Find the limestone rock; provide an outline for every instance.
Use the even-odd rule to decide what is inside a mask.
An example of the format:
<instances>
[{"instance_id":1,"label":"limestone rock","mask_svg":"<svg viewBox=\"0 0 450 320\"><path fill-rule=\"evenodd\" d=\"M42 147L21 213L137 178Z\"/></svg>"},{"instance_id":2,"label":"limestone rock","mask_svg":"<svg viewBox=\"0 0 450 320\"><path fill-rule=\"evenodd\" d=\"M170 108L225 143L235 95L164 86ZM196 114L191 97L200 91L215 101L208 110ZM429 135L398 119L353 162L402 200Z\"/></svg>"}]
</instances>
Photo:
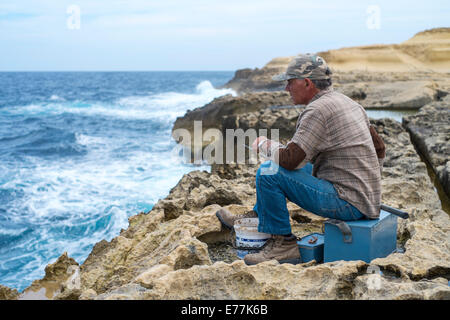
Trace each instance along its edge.
<instances>
[{"instance_id":1,"label":"limestone rock","mask_svg":"<svg viewBox=\"0 0 450 320\"><path fill-rule=\"evenodd\" d=\"M288 92L261 92L245 94L239 97L230 97L226 96L216 99L211 103L187 113L182 117L177 118L173 128L172 134L176 140L181 131L188 133L189 138L182 138L181 146L187 147L188 161L192 162L195 155L205 155L205 148L216 143L218 150L222 150L222 157L211 159L206 156L201 158L209 163L226 163L231 157L235 162L242 161L236 156L241 152L245 153L244 158L250 157L248 149L243 144L251 145L258 135L262 135L272 138L284 140L290 139L295 131L295 125L300 112L304 107L293 107ZM232 148L227 148L229 141L233 144L234 136L239 129L242 134L248 136L236 145L232 155L227 155ZM211 140L205 136L208 130L214 130L219 136L218 140ZM194 121L201 121L201 126L194 130ZM241 104L246 108L240 108Z\"/></svg>"},{"instance_id":2,"label":"limestone rock","mask_svg":"<svg viewBox=\"0 0 450 320\"><path fill-rule=\"evenodd\" d=\"M427 104L437 99L438 91L438 85L433 81L404 81L374 82L366 82L350 83L339 86L336 89L356 100L366 108L392 108L399 109L403 108L410 109L418 109Z\"/></svg>"},{"instance_id":3,"label":"limestone rock","mask_svg":"<svg viewBox=\"0 0 450 320\"><path fill-rule=\"evenodd\" d=\"M42 279L33 281L33 283L20 294L19 298L20 300L53 299L67 288L71 290L75 289L79 289L75 287L80 284L77 279L79 276L79 264L72 258L68 256L67 252L64 252L53 264L49 264L45 269L45 275Z\"/></svg>"},{"instance_id":4,"label":"limestone rock","mask_svg":"<svg viewBox=\"0 0 450 320\"><path fill-rule=\"evenodd\" d=\"M383 267L389 270L399 270L413 280L417 280L431 278L446 276L450 275L450 239L448 217L447 222L443 229L432 220L430 221L422 220L409 223L407 227L411 238L405 243L405 254L395 253L385 258L374 259L372 263Z\"/></svg>"},{"instance_id":5,"label":"limestone rock","mask_svg":"<svg viewBox=\"0 0 450 320\"><path fill-rule=\"evenodd\" d=\"M122 286L154 266L163 264L174 270L189 268L197 264L211 264L207 246L204 242L197 240L204 234L220 232L221 228L220 223L214 215L219 206L213 205L195 213L187 211L177 218L164 221L161 215L156 214L152 211L143 218L148 219L156 219L160 221L158 228L141 236L134 238L116 237L110 243L102 242L96 245L90 255L81 268L82 290L93 289L98 295L115 288Z\"/></svg>"},{"instance_id":6,"label":"limestone rock","mask_svg":"<svg viewBox=\"0 0 450 320\"><path fill-rule=\"evenodd\" d=\"M286 68L292 57L279 57L273 59L262 68L251 69L247 68L236 71L233 79L228 82L224 87L231 88L237 92L264 91L280 91L284 89L285 84L282 82L275 82L272 80L272 76L280 73L285 72Z\"/></svg>"},{"instance_id":7,"label":"limestone rock","mask_svg":"<svg viewBox=\"0 0 450 320\"><path fill-rule=\"evenodd\" d=\"M450 52L449 48L450 40L450 28L437 28L418 33L410 39L399 44L385 45L373 45L343 48L319 53L336 70L344 71L357 70L368 72L381 71L408 72L426 71L427 72L450 72Z\"/></svg>"},{"instance_id":8,"label":"limestone rock","mask_svg":"<svg viewBox=\"0 0 450 320\"><path fill-rule=\"evenodd\" d=\"M96 298L97 294L94 290L90 289L86 289L88 290L83 291L79 297L79 300L94 300Z\"/></svg>"},{"instance_id":9,"label":"limestone rock","mask_svg":"<svg viewBox=\"0 0 450 320\"><path fill-rule=\"evenodd\" d=\"M364 271L366 264L361 261L346 263L339 262L314 266L310 264L296 265L284 264L280 265L274 260L262 263L255 266L246 266L244 262L240 260L229 264L218 262L210 266L195 266L188 270L167 271L159 277L149 277L144 284L147 290L136 290L136 286L128 285L118 288L113 292L98 297L98 299L122 298L131 299L349 299L353 298L352 289L352 280Z\"/></svg>"},{"instance_id":10,"label":"limestone rock","mask_svg":"<svg viewBox=\"0 0 450 320\"><path fill-rule=\"evenodd\" d=\"M404 280L400 281L394 278L394 279L387 278L377 274L368 274L355 278L354 289L355 298L363 300L450 300L450 288L447 283L437 283L429 280L413 281Z\"/></svg>"},{"instance_id":11,"label":"limestone rock","mask_svg":"<svg viewBox=\"0 0 450 320\"><path fill-rule=\"evenodd\" d=\"M150 289L153 287L153 282L157 279L163 275L173 271L173 268L172 268L165 264L158 264L147 270L135 278L134 281L135 282L139 284L143 287Z\"/></svg>"},{"instance_id":12,"label":"limestone rock","mask_svg":"<svg viewBox=\"0 0 450 320\"><path fill-rule=\"evenodd\" d=\"M18 298L19 294L19 293L16 289L12 289L8 287L1 285L0 286L0 300L15 300Z\"/></svg>"},{"instance_id":13,"label":"limestone rock","mask_svg":"<svg viewBox=\"0 0 450 320\"><path fill-rule=\"evenodd\" d=\"M142 295L146 290L147 292L146 288L134 283L130 283L114 289L108 292L106 292L95 297L94 300L142 300L146 298Z\"/></svg>"},{"instance_id":14,"label":"limestone rock","mask_svg":"<svg viewBox=\"0 0 450 320\"><path fill-rule=\"evenodd\" d=\"M402 254L398 253L392 254L385 258L373 260L372 263L388 268L399 269L411 279L418 280L423 278L440 276L450 274L450 239L449 235L450 225L450 220L447 214L442 211L439 199L433 188L430 180L426 172L426 167L415 152L407 134L398 123L389 119L372 121L376 126L386 145L386 158L383 170L382 188L383 192L382 197L383 203L402 209L410 213L410 220L399 220L399 237L406 252Z\"/></svg>"},{"instance_id":15,"label":"limestone rock","mask_svg":"<svg viewBox=\"0 0 450 320\"><path fill-rule=\"evenodd\" d=\"M413 142L419 151L431 165L439 179L447 195L450 196L449 172L450 166L449 162L450 156L450 96L448 96L442 101L434 102L427 105L420 110L417 114L403 118L403 124L410 134Z\"/></svg>"},{"instance_id":16,"label":"limestone rock","mask_svg":"<svg viewBox=\"0 0 450 320\"><path fill-rule=\"evenodd\" d=\"M194 121L202 121L202 129L205 130L212 128L216 128L222 131L222 118L225 116L229 117L265 109L273 106L288 105L292 104L290 96L287 92L280 91L278 92L264 92L250 93L237 97L230 95L226 95L215 99L211 102L202 107L193 110L188 112L182 117L178 117L175 122L172 131L179 129L185 129L189 131L192 137L194 136Z\"/></svg>"},{"instance_id":17,"label":"limestone rock","mask_svg":"<svg viewBox=\"0 0 450 320\"><path fill-rule=\"evenodd\" d=\"M271 136L271 130L278 130L278 135L280 139L290 139L295 132L295 127L299 114L305 107L301 107L287 106L283 108L277 107L267 108L253 112L237 115L232 115L224 117L224 120L222 126L227 129L237 129L239 128L245 131L249 129L254 129L258 131L258 133L263 129L267 129L267 134L263 134L269 137Z\"/></svg>"},{"instance_id":18,"label":"limestone rock","mask_svg":"<svg viewBox=\"0 0 450 320\"><path fill-rule=\"evenodd\" d=\"M439 166L435 169L438 173L438 177L447 195L450 196L450 161L447 161L445 165L446 166Z\"/></svg>"},{"instance_id":19,"label":"limestone rock","mask_svg":"<svg viewBox=\"0 0 450 320\"><path fill-rule=\"evenodd\" d=\"M389 119L371 120L387 145L386 163L383 173L383 202L400 208L409 212L412 219L399 221L398 244L404 248L404 253L394 253L385 258L372 260L371 264L380 267L384 274L380 279L382 290L373 287L372 275L366 273L368 265L361 261L340 261L322 264L279 265L275 260L254 266L247 266L236 257L228 256L227 263L219 260L218 245L230 247L230 232L223 230L214 213L221 206L204 201L210 189L226 194L225 190L235 190L241 204L234 200L224 206L233 213L238 214L252 208L255 198L253 181L257 166L235 165L215 165L211 173L196 171L184 176L165 200L183 207L174 217L163 212L174 208L163 203L147 214L140 214L130 220L130 233L126 230L111 242L98 244L81 269L83 294L79 298L102 299L380 299L384 298L395 299L417 298L422 299L448 299L448 287L440 280L448 277L450 268L449 243L450 219L440 208L438 198L427 175L425 166L420 160L409 140L408 133L395 121ZM298 237L310 232L320 231L324 219L309 213L289 202L288 207L290 212L293 231ZM139 224L145 232L138 231Z\"/></svg>"}]
</instances>

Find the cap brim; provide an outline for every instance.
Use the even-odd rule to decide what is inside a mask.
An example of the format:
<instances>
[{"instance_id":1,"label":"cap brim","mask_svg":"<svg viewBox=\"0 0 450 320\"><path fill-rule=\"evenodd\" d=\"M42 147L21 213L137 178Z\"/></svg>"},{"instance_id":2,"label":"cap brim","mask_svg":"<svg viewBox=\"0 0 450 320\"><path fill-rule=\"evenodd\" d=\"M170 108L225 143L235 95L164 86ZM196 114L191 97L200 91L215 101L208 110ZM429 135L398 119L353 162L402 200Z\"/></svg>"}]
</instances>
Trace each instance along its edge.
<instances>
[{"instance_id":1,"label":"cap brim","mask_svg":"<svg viewBox=\"0 0 450 320\"><path fill-rule=\"evenodd\" d=\"M291 77L290 77L285 73L281 74L279 74L272 77L272 80L275 81L285 81L291 79Z\"/></svg>"}]
</instances>

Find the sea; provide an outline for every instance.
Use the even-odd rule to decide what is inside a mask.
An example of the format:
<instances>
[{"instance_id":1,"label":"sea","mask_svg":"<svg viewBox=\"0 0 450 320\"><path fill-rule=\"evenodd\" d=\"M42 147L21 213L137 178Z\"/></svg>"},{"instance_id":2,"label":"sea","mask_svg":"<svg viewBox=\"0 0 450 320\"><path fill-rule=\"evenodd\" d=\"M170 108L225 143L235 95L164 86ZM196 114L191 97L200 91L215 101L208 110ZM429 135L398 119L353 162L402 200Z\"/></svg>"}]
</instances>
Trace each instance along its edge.
<instances>
[{"instance_id":1,"label":"sea","mask_svg":"<svg viewBox=\"0 0 450 320\"><path fill-rule=\"evenodd\" d=\"M203 106L217 97L227 94L235 95L234 90L219 88L232 78L234 71L214 72L0 72L0 284L21 291L45 275L45 266L53 262L65 252L82 265L95 244L103 239L109 241L128 227L128 218L140 212L148 212L158 200L164 198L185 173L195 170L210 170L208 166L187 164L176 150L176 143L171 137L171 130L176 117L184 115L187 110Z\"/></svg>"}]
</instances>

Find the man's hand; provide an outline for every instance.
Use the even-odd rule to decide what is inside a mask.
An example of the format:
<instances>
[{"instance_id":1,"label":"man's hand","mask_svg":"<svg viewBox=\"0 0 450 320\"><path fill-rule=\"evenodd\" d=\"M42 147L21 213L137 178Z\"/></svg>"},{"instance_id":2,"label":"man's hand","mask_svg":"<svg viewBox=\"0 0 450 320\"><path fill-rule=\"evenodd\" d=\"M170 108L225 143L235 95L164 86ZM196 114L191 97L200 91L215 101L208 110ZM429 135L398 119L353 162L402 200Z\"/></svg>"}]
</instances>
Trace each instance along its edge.
<instances>
[{"instance_id":1,"label":"man's hand","mask_svg":"<svg viewBox=\"0 0 450 320\"><path fill-rule=\"evenodd\" d=\"M264 136L261 136L256 139L255 140L252 145L252 150L256 153L258 153L259 149L258 151L258 146L261 141L269 140L268 139L268 138Z\"/></svg>"}]
</instances>

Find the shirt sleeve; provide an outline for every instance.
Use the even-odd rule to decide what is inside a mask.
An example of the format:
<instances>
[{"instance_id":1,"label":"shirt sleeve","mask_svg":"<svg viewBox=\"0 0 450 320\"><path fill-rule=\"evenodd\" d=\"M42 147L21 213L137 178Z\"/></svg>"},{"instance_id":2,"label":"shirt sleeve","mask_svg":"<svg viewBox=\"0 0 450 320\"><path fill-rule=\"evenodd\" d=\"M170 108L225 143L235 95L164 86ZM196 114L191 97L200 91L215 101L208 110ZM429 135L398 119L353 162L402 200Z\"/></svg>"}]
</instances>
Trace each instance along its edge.
<instances>
[{"instance_id":1,"label":"shirt sleeve","mask_svg":"<svg viewBox=\"0 0 450 320\"><path fill-rule=\"evenodd\" d=\"M306 109L302 114L295 133L291 141L298 145L305 153L305 157L302 163L310 162L322 151L328 146L328 137L326 124L322 113L316 108L312 108L310 109Z\"/></svg>"},{"instance_id":2,"label":"shirt sleeve","mask_svg":"<svg viewBox=\"0 0 450 320\"><path fill-rule=\"evenodd\" d=\"M304 162L305 154L301 148L296 144L290 141L287 146L282 145L270 139L270 147L262 148L261 152L265 155L265 157L273 161L288 170L294 170L299 168L303 166L307 162Z\"/></svg>"}]
</instances>

